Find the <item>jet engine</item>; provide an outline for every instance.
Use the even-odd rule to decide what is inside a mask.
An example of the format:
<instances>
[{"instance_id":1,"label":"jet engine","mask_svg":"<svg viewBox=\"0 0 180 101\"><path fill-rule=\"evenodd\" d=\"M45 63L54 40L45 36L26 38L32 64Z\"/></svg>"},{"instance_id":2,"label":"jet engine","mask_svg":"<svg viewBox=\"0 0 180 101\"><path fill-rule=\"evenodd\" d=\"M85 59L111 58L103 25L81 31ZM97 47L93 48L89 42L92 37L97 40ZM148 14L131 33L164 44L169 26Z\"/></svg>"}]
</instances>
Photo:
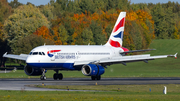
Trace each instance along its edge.
<instances>
[{"instance_id":1,"label":"jet engine","mask_svg":"<svg viewBox=\"0 0 180 101\"><path fill-rule=\"evenodd\" d=\"M42 75L42 70L40 69L36 69L26 65L24 68L25 73L30 76L37 76Z\"/></svg>"},{"instance_id":2,"label":"jet engine","mask_svg":"<svg viewBox=\"0 0 180 101\"><path fill-rule=\"evenodd\" d=\"M103 74L104 74L105 70L102 66L93 64L87 64L89 65L84 65L82 68L82 73L86 76L99 76Z\"/></svg>"}]
</instances>

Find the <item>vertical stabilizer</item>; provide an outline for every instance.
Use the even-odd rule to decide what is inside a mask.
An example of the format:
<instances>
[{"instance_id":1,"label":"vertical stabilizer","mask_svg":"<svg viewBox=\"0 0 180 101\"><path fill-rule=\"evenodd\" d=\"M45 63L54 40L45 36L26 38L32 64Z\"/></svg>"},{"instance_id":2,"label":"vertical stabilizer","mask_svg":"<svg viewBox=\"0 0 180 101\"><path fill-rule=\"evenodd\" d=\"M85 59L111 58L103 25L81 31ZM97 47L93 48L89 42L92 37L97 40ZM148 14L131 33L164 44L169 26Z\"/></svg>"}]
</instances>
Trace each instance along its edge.
<instances>
[{"instance_id":1,"label":"vertical stabilizer","mask_svg":"<svg viewBox=\"0 0 180 101\"><path fill-rule=\"evenodd\" d=\"M116 48L121 47L122 47L123 41L123 35L124 31L125 23L126 12L121 12L117 20L112 32L108 41L105 45L105 46L118 47Z\"/></svg>"}]
</instances>

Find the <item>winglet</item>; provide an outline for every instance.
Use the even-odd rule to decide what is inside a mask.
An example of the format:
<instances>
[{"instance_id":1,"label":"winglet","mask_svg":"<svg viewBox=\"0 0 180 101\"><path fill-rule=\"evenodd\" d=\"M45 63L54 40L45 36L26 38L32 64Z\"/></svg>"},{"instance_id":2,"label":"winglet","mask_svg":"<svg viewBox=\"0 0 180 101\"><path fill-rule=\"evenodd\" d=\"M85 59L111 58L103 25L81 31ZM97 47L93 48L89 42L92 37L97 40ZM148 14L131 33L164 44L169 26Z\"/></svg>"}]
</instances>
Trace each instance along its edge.
<instances>
[{"instance_id":1,"label":"winglet","mask_svg":"<svg viewBox=\"0 0 180 101\"><path fill-rule=\"evenodd\" d=\"M4 58L7 54L7 51L3 56Z\"/></svg>"}]
</instances>

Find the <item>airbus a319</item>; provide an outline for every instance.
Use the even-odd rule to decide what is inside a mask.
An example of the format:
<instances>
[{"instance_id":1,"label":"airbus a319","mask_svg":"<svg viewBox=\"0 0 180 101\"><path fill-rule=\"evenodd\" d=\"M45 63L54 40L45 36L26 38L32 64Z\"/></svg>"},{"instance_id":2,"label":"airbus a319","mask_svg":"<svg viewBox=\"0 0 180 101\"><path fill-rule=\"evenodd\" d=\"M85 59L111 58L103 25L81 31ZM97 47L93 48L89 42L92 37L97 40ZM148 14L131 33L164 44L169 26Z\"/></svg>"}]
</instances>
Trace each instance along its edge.
<instances>
[{"instance_id":1,"label":"airbus a319","mask_svg":"<svg viewBox=\"0 0 180 101\"><path fill-rule=\"evenodd\" d=\"M170 55L150 56L150 54L142 55L136 55L126 56L126 54L133 52L137 52L148 51L150 50L138 50L130 51L126 48L122 47L123 43L123 35L125 26L125 22L126 12L121 12L116 22L109 39L105 45L46 45L37 47L32 50L29 55L25 54L17 55L9 54L5 53L3 57L17 59L26 61L26 65L24 68L25 73L30 76L39 76L41 75L40 79L42 80L46 80L46 78L45 74L47 70L53 70L56 72L53 76L54 80L62 80L63 78L63 74L58 72L61 70L75 70L82 71L82 73L86 76L91 76L92 81L93 80L99 80L101 79L101 75L105 73L105 68L108 68L105 66L109 66L115 64L121 64L126 65L127 62L132 62L141 61L148 62L148 60L153 60L157 58L166 58ZM177 54L173 55L171 55L176 57Z\"/></svg>"}]
</instances>

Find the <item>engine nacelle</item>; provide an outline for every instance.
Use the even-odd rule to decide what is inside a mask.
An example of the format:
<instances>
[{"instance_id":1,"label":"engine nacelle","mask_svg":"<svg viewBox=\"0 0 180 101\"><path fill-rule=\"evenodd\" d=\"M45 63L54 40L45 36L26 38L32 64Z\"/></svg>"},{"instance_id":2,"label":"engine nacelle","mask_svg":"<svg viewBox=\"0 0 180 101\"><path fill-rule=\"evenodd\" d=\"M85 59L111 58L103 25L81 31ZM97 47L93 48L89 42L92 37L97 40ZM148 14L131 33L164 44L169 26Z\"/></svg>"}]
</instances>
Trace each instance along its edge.
<instances>
[{"instance_id":1,"label":"engine nacelle","mask_svg":"<svg viewBox=\"0 0 180 101\"><path fill-rule=\"evenodd\" d=\"M102 66L93 64L87 64L89 65L84 65L82 68L82 73L86 76L98 76L104 74L105 70Z\"/></svg>"},{"instance_id":2,"label":"engine nacelle","mask_svg":"<svg viewBox=\"0 0 180 101\"><path fill-rule=\"evenodd\" d=\"M40 69L36 69L26 65L24 68L25 73L30 76L37 76L42 75L42 70Z\"/></svg>"}]
</instances>

